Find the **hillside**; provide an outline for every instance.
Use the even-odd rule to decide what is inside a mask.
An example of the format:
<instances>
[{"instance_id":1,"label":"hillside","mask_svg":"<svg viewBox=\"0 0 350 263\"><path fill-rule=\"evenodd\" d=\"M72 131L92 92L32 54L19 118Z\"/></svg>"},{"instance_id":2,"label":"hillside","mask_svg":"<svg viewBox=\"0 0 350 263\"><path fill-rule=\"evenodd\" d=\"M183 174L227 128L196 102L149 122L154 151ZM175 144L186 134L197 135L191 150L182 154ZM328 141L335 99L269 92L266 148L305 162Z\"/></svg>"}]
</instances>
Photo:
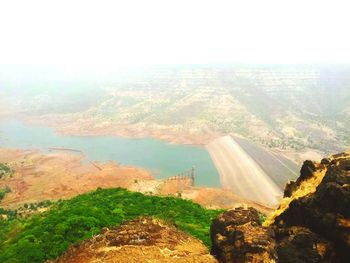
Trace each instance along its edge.
<instances>
[{"instance_id":1,"label":"hillside","mask_svg":"<svg viewBox=\"0 0 350 263\"><path fill-rule=\"evenodd\" d=\"M175 225L180 229L203 241L206 245L210 247L209 229L211 220L222 211L218 210L207 210L194 203L176 198L148 196L138 193L129 192L123 189L105 189L81 195L66 201L60 201L54 204L49 211L26 218L12 218L8 220L0 220L0 262L8 263L16 260L20 262L42 262L47 259L53 259L65 252L70 245L89 238L99 233L102 227L113 227L121 224L123 220L130 220L142 215L158 218Z\"/></svg>"},{"instance_id":2,"label":"hillside","mask_svg":"<svg viewBox=\"0 0 350 263\"><path fill-rule=\"evenodd\" d=\"M350 187L350 154L345 152L322 159L320 162L305 161L298 179L288 184L284 192L284 198L276 211L268 215L267 219L254 208L241 207L230 210L209 210L191 202L179 198L148 196L123 189L100 189L63 201L30 205L30 209L37 210L41 212L26 216L18 216L19 210L0 210L5 217L0 222L0 262L42 262L48 258L57 262L98 262L99 258L111 262L120 256L122 252L128 253L129 262L139 262L146 258L154 259L160 262L173 262L174 257L180 260L187 258L197 262L215 262L203 245L211 246L211 252L220 263L235 262L239 263L250 262L276 262L287 263L298 262L315 263L348 262L350 258L349 249L350 227L349 223Z\"/></svg>"},{"instance_id":3,"label":"hillside","mask_svg":"<svg viewBox=\"0 0 350 263\"><path fill-rule=\"evenodd\" d=\"M84 242L78 246L73 246L62 256L51 263L96 263L100 262L109 263L136 263L143 262L166 263L184 263L188 262L205 263L213 263L217 262L214 257L209 254L208 248L204 246L202 242L178 230L173 226L164 223L164 222L150 218L144 217L122 223L121 226L110 229L104 228L102 233Z\"/></svg>"},{"instance_id":4,"label":"hillside","mask_svg":"<svg viewBox=\"0 0 350 263\"><path fill-rule=\"evenodd\" d=\"M349 67L320 65L300 66L247 66L241 65L195 66L183 67L160 67L132 69L126 69L100 76L72 76L63 72L32 70L30 75L19 81L10 69L2 71L1 83L5 88L0 95L1 114L8 115L9 110L29 120L51 125L63 134L80 135L115 135L133 137L154 137L172 142L204 145L216 138L227 134L238 135L271 148L284 151L291 159L301 162L306 158L318 159L325 155L342 150L350 145L349 136L350 125L349 106L350 90ZM21 91L25 86L25 92Z\"/></svg>"}]
</instances>

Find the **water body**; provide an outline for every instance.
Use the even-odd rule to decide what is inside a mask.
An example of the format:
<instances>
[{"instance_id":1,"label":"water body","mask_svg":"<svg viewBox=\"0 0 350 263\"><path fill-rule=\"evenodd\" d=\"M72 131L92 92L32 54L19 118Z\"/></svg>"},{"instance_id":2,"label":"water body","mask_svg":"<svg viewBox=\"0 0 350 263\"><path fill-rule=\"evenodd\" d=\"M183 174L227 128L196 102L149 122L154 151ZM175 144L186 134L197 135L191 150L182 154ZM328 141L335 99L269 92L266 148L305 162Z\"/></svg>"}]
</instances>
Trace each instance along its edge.
<instances>
[{"instance_id":1,"label":"water body","mask_svg":"<svg viewBox=\"0 0 350 263\"><path fill-rule=\"evenodd\" d=\"M46 152L50 147L65 148L70 148L82 151L86 156L84 161L97 161L104 162L112 160L124 165L140 167L144 168L152 172L156 178L163 178L175 175L189 169L193 166L195 166L197 174L195 185L202 186L220 187L220 182L218 173L213 163L209 154L205 148L194 146L169 144L159 140L147 138L145 139L133 139L117 137L103 136L62 136L56 133L53 129L46 127L34 125L30 125L18 120L0 120L0 147L16 148L23 149L38 149Z\"/></svg>"}]
</instances>

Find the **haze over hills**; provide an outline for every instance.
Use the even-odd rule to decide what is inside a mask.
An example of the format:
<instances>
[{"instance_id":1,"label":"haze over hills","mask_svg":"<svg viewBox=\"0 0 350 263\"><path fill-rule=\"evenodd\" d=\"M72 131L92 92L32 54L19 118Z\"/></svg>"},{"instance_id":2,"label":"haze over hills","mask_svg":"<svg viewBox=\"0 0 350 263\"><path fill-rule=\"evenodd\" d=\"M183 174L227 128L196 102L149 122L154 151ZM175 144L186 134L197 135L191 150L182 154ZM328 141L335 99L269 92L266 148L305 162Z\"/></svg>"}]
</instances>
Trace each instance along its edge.
<instances>
[{"instance_id":1,"label":"haze over hills","mask_svg":"<svg viewBox=\"0 0 350 263\"><path fill-rule=\"evenodd\" d=\"M151 137L172 143L193 144L207 147L220 176L221 187L228 189L245 199L269 206L275 206L281 198L283 188L288 181L296 178L299 164L306 159L318 159L333 152L341 151L349 147L350 141L350 65L242 65L210 65L158 66L139 68L120 68L102 73L77 72L51 67L4 67L0 75L0 82L2 86L0 101L0 115L19 118L28 122L52 127L62 135L68 136L114 136L136 138L146 138ZM68 137L66 145L53 145L63 141L45 143L49 147L75 148ZM199 175L200 181L203 176L211 177L211 182L218 181L216 172L202 171ZM224 143L214 144L227 135L232 137ZM135 156L136 160L146 156L130 152L128 156ZM176 168L176 160L170 161L170 156L165 158L172 166ZM34 135L33 146L39 146ZM142 149L146 153L153 153L148 149ZM121 161L114 158L110 156L110 160ZM265 187L258 187L264 182ZM203 165L197 168L203 170Z\"/></svg>"},{"instance_id":2,"label":"haze over hills","mask_svg":"<svg viewBox=\"0 0 350 263\"><path fill-rule=\"evenodd\" d=\"M343 0L307 1L250 0L246 1L214 0L86 1L13 0L0 2L0 263L115 263L178 263L350 263L350 70L349 3Z\"/></svg>"},{"instance_id":3,"label":"haze over hills","mask_svg":"<svg viewBox=\"0 0 350 263\"><path fill-rule=\"evenodd\" d=\"M177 143L206 144L218 137L229 134L241 136L270 148L281 150L291 158L299 162L307 157L316 159L321 155L342 150L350 145L349 133L350 129L350 67L346 65L322 65L256 66L236 65L194 66L163 66L134 69L123 69L101 75L76 74L57 70L33 70L22 75L24 71L6 70L0 74L0 85L6 88L1 91L1 110L3 114L9 109L32 120L51 125L64 134L83 135L122 135L132 137L154 137Z\"/></svg>"},{"instance_id":4,"label":"haze over hills","mask_svg":"<svg viewBox=\"0 0 350 263\"><path fill-rule=\"evenodd\" d=\"M251 262L252 258L282 262L286 259L305 258L304 253L298 253L300 247L306 250L307 259L323 260L342 259L347 256L349 225L345 208L348 201L349 154L342 153L316 163L309 161L305 162L298 180L287 185L282 202L282 190L288 181L297 177L298 163L305 158L315 159L320 155L349 148L350 114L350 72L347 66L325 68L318 66L259 67L233 66L188 66L183 67L156 67L145 70L128 69L102 76L71 75L52 70L27 72L27 76L4 70L1 74L0 112L2 127L13 128L19 135L30 126L36 131L30 136L19 136L35 145L38 138L45 137L44 148L65 140L71 146L74 138L88 147L89 143L74 135L98 137L108 135L108 146L112 145L113 136L136 138L151 137L174 143L199 145L202 151L208 151L220 175L221 189L194 185L191 177L156 179L147 171L114 163L83 161L84 154L78 146L79 156L62 153L43 153L35 150L1 149L2 177L0 182L1 206L0 257L7 261L17 257L31 262L49 259L65 262L67 258L73 261L85 254L89 263L102 258L113 260L121 256L119 250L131 251L131 258L146 258L140 251L150 250L149 258L163 257L172 262L173 256L195 252L193 256L227 263L234 257L240 262ZM294 227L294 214L299 212L316 221L324 222L327 228L337 227L337 234L321 230L308 219L302 220ZM102 226L117 227L123 218L131 220L140 215L154 217L137 219L100 234ZM280 203L280 208L269 216L265 227L260 225L265 216L252 208L245 209L240 206L249 206L270 214ZM337 216L333 224L320 212L326 199L331 201L327 206L327 218ZM181 236L187 245L174 244L169 235ZM0 143L6 145L10 134L2 128ZM237 208L217 217L209 227L211 219L222 211L213 209ZM131 193L120 189L100 190L107 187L123 187L139 193ZM22 120L23 125L10 125L13 118ZM201 241L212 248L211 252L216 258L211 257ZM168 223L173 223L188 234L178 232ZM340 214L331 210L341 201ZM142 149L141 156L156 158ZM164 158L175 166L179 160ZM288 221L286 226L278 220L281 216ZM99 187L98 191L73 197ZM154 218L170 220L165 225ZM50 126L59 133L54 135L46 126ZM305 199L312 209L302 206ZM201 204L208 209L195 205L188 200ZM172 253L164 255L163 250L170 249ZM63 152L71 149L63 144ZM62 202L60 198L74 198ZM203 241L191 238L189 233ZM42 235L42 228L49 229ZM55 236L46 234L53 231ZM231 252L225 253L228 246Z\"/></svg>"}]
</instances>

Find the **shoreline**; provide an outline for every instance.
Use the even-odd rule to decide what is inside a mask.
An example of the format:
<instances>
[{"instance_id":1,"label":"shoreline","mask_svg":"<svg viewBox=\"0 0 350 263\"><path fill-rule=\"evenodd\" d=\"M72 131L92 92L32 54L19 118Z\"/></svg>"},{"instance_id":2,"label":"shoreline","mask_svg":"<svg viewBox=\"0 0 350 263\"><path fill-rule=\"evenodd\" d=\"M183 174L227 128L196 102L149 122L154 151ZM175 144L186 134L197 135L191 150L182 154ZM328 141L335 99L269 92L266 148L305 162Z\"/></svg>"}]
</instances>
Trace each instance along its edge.
<instances>
[{"instance_id":1,"label":"shoreline","mask_svg":"<svg viewBox=\"0 0 350 263\"><path fill-rule=\"evenodd\" d=\"M203 206L208 208L225 209L242 206L252 206L266 213L273 211L274 208L269 206L245 199L226 189L203 186L192 186L190 179L172 180L157 179L148 171L144 169L135 167L120 165L114 162L100 162L92 161L88 163L81 163L82 157L74 154L66 153L44 153L38 150L27 150L4 148L0 148L0 162L7 162L15 170L13 177L0 181L0 187L8 185L11 190L0 203L0 207L11 208L15 208L24 204L48 200L68 199L80 194L95 190L100 187L103 188L110 188L121 187L132 191L161 196L175 196L179 197L179 191L181 194L181 198L190 200Z\"/></svg>"},{"instance_id":2,"label":"shoreline","mask_svg":"<svg viewBox=\"0 0 350 263\"><path fill-rule=\"evenodd\" d=\"M155 127L147 127L147 125L142 124L138 125L128 124L118 124L114 126L102 127L90 127L90 122L84 123L77 123L76 121L66 120L58 120L54 118L48 119L51 116L30 116L18 113L16 114L12 114L0 115L0 118L11 119L17 119L29 125L36 125L51 128L57 134L63 136L88 137L116 137L130 139L148 139L159 140L168 144L176 144L204 148L213 141L219 138L227 135L231 135L250 140L239 134L233 133L226 134L217 132L213 132L203 135L203 133L191 134L187 131L174 131L172 127L163 126ZM300 166L304 160L308 159L313 160L318 160L327 154L315 149L308 148L298 151L287 150L276 148L271 148L254 141L252 143L258 144L259 146L282 155L296 164Z\"/></svg>"},{"instance_id":3,"label":"shoreline","mask_svg":"<svg viewBox=\"0 0 350 263\"><path fill-rule=\"evenodd\" d=\"M53 122L52 120L43 119L43 117L31 116L18 113L16 114L0 114L0 119L19 120L29 125L34 125L51 128L57 134L63 136L88 137L101 137L103 136L118 137L130 139L150 139L159 140L169 144L175 144L193 146L202 148L211 141L226 134L220 133L211 133L208 137L201 134L191 134L184 132L179 133L172 131L168 133L164 132L159 132L165 128L156 129L154 128L150 129L146 128L142 129L133 127L133 125L127 124L120 124L113 127L109 127L107 130L102 127L98 128L94 127L84 131L73 127L65 127L64 124L57 121ZM166 128L167 130L171 130L171 128Z\"/></svg>"},{"instance_id":4,"label":"shoreline","mask_svg":"<svg viewBox=\"0 0 350 263\"><path fill-rule=\"evenodd\" d=\"M184 145L203 148L205 149L208 144L224 136L232 136L242 138L250 141L250 139L239 134L233 133L226 134L222 133L212 133L205 135L189 134L186 132L175 133L172 131L168 133L166 132L172 128L155 130L153 127L141 130L131 125L119 125L105 130L94 128L88 131L77 130L70 127L60 126L60 123L55 123L45 120L29 119L25 118L27 123L33 125L41 125L45 127L49 127L55 131L59 135L64 136L93 137L107 136L131 139L148 139L159 140L168 144L179 145ZM253 141L251 142L258 145L258 146L279 154L282 155L299 166L307 159L317 161L327 154L311 148L306 148L300 151L285 150L277 148L270 148L257 142Z\"/></svg>"}]
</instances>

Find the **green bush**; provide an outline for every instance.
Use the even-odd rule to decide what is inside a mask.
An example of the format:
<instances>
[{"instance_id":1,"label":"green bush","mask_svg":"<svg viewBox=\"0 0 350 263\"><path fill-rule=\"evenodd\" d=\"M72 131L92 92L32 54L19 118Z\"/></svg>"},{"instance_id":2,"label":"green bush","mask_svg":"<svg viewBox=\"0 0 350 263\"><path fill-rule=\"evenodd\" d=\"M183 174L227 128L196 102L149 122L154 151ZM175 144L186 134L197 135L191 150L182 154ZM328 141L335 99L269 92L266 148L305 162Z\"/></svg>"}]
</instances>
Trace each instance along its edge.
<instances>
[{"instance_id":1,"label":"green bush","mask_svg":"<svg viewBox=\"0 0 350 263\"><path fill-rule=\"evenodd\" d=\"M217 210L208 210L193 202L171 197L146 196L141 194L118 188L99 190L78 196L72 199L55 203L50 210L44 213L35 215L27 219L17 219L2 223L0 231L0 262L42 262L46 260L55 258L63 253L70 245L89 238L99 232L102 227L119 225L124 220L128 220L140 216L151 216L173 223L180 229L202 240L206 245L210 246L209 230L212 219L223 211Z\"/></svg>"},{"instance_id":2,"label":"green bush","mask_svg":"<svg viewBox=\"0 0 350 263\"><path fill-rule=\"evenodd\" d=\"M5 194L11 192L11 189L7 186L5 187L0 189L0 201L4 198Z\"/></svg>"},{"instance_id":3,"label":"green bush","mask_svg":"<svg viewBox=\"0 0 350 263\"><path fill-rule=\"evenodd\" d=\"M267 217L267 215L263 213L259 212L258 213L259 217L259 221L261 225L264 223Z\"/></svg>"},{"instance_id":4,"label":"green bush","mask_svg":"<svg viewBox=\"0 0 350 263\"><path fill-rule=\"evenodd\" d=\"M6 176L11 176L13 172L9 165L5 163L0 163L0 179Z\"/></svg>"}]
</instances>

